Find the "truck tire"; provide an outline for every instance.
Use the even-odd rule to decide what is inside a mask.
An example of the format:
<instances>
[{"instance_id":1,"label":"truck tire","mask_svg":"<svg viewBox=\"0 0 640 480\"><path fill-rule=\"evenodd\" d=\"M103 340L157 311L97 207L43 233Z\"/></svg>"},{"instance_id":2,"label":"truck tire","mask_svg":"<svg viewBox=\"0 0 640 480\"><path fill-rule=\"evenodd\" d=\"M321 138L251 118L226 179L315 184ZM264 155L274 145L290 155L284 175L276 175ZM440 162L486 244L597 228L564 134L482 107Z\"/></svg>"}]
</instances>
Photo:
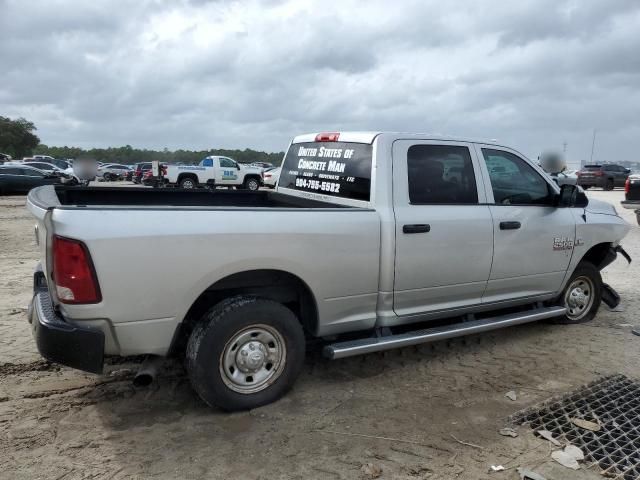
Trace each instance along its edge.
<instances>
[{"instance_id":1,"label":"truck tire","mask_svg":"<svg viewBox=\"0 0 640 480\"><path fill-rule=\"evenodd\" d=\"M245 180L244 185L243 185L245 189L247 189L251 191L256 191L260 188L260 184L259 180L255 177L250 177L246 179Z\"/></svg>"},{"instance_id":2,"label":"truck tire","mask_svg":"<svg viewBox=\"0 0 640 480\"><path fill-rule=\"evenodd\" d=\"M193 189L197 187L197 182L193 177L189 176L182 178L179 183L180 188L189 189Z\"/></svg>"},{"instance_id":3,"label":"truck tire","mask_svg":"<svg viewBox=\"0 0 640 480\"><path fill-rule=\"evenodd\" d=\"M305 351L305 339L302 327L295 314L285 306L274 301L250 296L236 296L219 303L206 313L191 333L186 350L186 369L192 386L205 403L228 411L245 410L261 406L275 401L290 389L300 372L304 361Z\"/></svg>"},{"instance_id":4,"label":"truck tire","mask_svg":"<svg viewBox=\"0 0 640 480\"><path fill-rule=\"evenodd\" d=\"M636 216L636 219L639 226L640 224L640 210L636 210L635 212ZM1 193L1 188L0 191Z\"/></svg>"},{"instance_id":5,"label":"truck tire","mask_svg":"<svg viewBox=\"0 0 640 480\"><path fill-rule=\"evenodd\" d=\"M601 304L601 297L602 281L600 273L594 265L588 262L584 261L579 263L572 275L560 299L562 305L567 308L567 312L561 317L556 318L554 323L567 324L575 324L588 322L594 318Z\"/></svg>"},{"instance_id":6,"label":"truck tire","mask_svg":"<svg viewBox=\"0 0 640 480\"><path fill-rule=\"evenodd\" d=\"M605 184L604 190L610 191L614 189L614 180L612 179L608 179Z\"/></svg>"}]
</instances>

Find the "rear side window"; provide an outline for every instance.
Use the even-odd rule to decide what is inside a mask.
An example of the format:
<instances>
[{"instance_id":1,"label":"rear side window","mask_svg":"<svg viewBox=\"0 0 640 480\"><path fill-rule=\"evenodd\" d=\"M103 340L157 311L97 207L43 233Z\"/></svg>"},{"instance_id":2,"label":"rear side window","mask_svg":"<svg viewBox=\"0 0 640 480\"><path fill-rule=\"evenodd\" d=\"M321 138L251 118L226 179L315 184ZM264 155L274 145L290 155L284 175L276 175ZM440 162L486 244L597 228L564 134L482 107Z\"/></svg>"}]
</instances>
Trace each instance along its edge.
<instances>
[{"instance_id":1,"label":"rear side window","mask_svg":"<svg viewBox=\"0 0 640 480\"><path fill-rule=\"evenodd\" d=\"M202 165L205 167L213 167L213 160L210 158L206 158L202 161Z\"/></svg>"},{"instance_id":2,"label":"rear side window","mask_svg":"<svg viewBox=\"0 0 640 480\"><path fill-rule=\"evenodd\" d=\"M367 144L344 142L307 142L303 143L292 144L284 159L279 182L279 188L284 188L355 200L370 201L372 159L372 145Z\"/></svg>"},{"instance_id":3,"label":"rear side window","mask_svg":"<svg viewBox=\"0 0 640 480\"><path fill-rule=\"evenodd\" d=\"M409 198L412 204L473 204L478 202L476 182L470 154L467 147L440 145L414 145L409 148L407 155Z\"/></svg>"},{"instance_id":4,"label":"rear side window","mask_svg":"<svg viewBox=\"0 0 640 480\"><path fill-rule=\"evenodd\" d=\"M0 170L0 174L11 175L19 175L21 174L20 170L22 169L14 168L3 168L1 169Z\"/></svg>"}]
</instances>

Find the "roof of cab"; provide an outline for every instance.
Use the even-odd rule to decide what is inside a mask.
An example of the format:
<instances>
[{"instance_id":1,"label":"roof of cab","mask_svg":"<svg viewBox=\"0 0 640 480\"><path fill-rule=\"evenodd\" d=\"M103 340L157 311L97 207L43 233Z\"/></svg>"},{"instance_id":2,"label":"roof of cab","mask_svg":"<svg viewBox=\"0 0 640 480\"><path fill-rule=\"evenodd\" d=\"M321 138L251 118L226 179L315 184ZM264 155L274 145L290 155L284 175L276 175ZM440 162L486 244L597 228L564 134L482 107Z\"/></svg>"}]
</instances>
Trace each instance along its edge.
<instances>
[{"instance_id":1,"label":"roof of cab","mask_svg":"<svg viewBox=\"0 0 640 480\"><path fill-rule=\"evenodd\" d=\"M344 132L320 132L303 134L295 137L291 143L298 143L315 142L318 135L338 134L338 141L371 144L377 136L382 135L408 139L413 138L425 140L432 140L455 141L461 142L490 144L499 145L497 140L476 139L438 134L428 133L402 132L364 131L346 131Z\"/></svg>"}]
</instances>

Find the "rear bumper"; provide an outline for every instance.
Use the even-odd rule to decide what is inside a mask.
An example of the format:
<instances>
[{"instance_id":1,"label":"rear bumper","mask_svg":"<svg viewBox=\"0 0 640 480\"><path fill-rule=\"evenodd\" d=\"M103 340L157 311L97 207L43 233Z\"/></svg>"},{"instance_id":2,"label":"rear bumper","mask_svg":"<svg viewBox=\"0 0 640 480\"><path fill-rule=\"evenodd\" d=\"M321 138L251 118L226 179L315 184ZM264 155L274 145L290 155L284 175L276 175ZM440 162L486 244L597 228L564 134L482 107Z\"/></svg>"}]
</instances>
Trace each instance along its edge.
<instances>
[{"instance_id":1,"label":"rear bumper","mask_svg":"<svg viewBox=\"0 0 640 480\"><path fill-rule=\"evenodd\" d=\"M640 200L625 200L621 202L622 207L626 209L640 210Z\"/></svg>"},{"instance_id":2,"label":"rear bumper","mask_svg":"<svg viewBox=\"0 0 640 480\"><path fill-rule=\"evenodd\" d=\"M587 178L579 177L577 181L577 185L581 186L594 187L598 187L602 188L604 184L604 180L600 177Z\"/></svg>"},{"instance_id":3,"label":"rear bumper","mask_svg":"<svg viewBox=\"0 0 640 480\"><path fill-rule=\"evenodd\" d=\"M102 331L88 327L79 327L68 322L61 316L55 312L46 284L45 278L41 269L37 269L34 275L34 295L28 313L28 317L32 327L32 331L40 354L49 361L92 373L103 373L105 336Z\"/></svg>"}]
</instances>

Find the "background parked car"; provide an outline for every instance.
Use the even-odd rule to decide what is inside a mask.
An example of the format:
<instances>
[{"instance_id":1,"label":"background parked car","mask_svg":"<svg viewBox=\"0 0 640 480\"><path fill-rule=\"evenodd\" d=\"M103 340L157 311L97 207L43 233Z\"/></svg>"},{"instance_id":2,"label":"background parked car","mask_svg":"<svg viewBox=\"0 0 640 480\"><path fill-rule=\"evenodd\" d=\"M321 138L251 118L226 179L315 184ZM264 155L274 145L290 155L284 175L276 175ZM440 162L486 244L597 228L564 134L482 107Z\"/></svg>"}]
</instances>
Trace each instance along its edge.
<instances>
[{"instance_id":1,"label":"background parked car","mask_svg":"<svg viewBox=\"0 0 640 480\"><path fill-rule=\"evenodd\" d=\"M266 171L267 169L274 168L274 166L272 163L264 162L254 162L250 164L251 166L260 167L264 169Z\"/></svg>"},{"instance_id":2,"label":"background parked car","mask_svg":"<svg viewBox=\"0 0 640 480\"><path fill-rule=\"evenodd\" d=\"M3 162L11 161L12 157L10 155L2 153L0 153L0 164L5 163Z\"/></svg>"},{"instance_id":3,"label":"background parked car","mask_svg":"<svg viewBox=\"0 0 640 480\"><path fill-rule=\"evenodd\" d=\"M143 173L141 183L146 186L152 186L156 187L165 184L164 177L167 172L167 165L163 163L160 167L162 170L162 178L156 177L153 176L153 169L147 170Z\"/></svg>"},{"instance_id":4,"label":"background parked car","mask_svg":"<svg viewBox=\"0 0 640 480\"><path fill-rule=\"evenodd\" d=\"M274 189L279 179L281 168L279 167L274 167L264 171L263 178L264 185L270 188Z\"/></svg>"},{"instance_id":5,"label":"background parked car","mask_svg":"<svg viewBox=\"0 0 640 480\"><path fill-rule=\"evenodd\" d=\"M33 188L44 185L56 184L61 183L61 177L50 174L27 165L19 165L0 165L0 194L15 193L26 193Z\"/></svg>"},{"instance_id":6,"label":"background parked car","mask_svg":"<svg viewBox=\"0 0 640 480\"><path fill-rule=\"evenodd\" d=\"M631 171L623 166L612 164L594 164L592 165L585 165L577 174L578 179L577 184L583 187L585 190L591 187L599 187L605 190L613 190L614 187L623 187Z\"/></svg>"},{"instance_id":7,"label":"background parked car","mask_svg":"<svg viewBox=\"0 0 640 480\"><path fill-rule=\"evenodd\" d=\"M79 183L78 179L74 176L72 168L67 169L63 169L53 164L42 161L31 161L29 162L24 162L20 165L25 165L46 172L47 174L59 176L61 178L61 182L67 184L75 184Z\"/></svg>"},{"instance_id":8,"label":"background parked car","mask_svg":"<svg viewBox=\"0 0 640 480\"><path fill-rule=\"evenodd\" d=\"M567 184L572 185L576 185L578 178L575 171L571 170L566 170L559 173L554 174L550 174L551 178L560 186Z\"/></svg>"},{"instance_id":9,"label":"background parked car","mask_svg":"<svg viewBox=\"0 0 640 480\"><path fill-rule=\"evenodd\" d=\"M132 176L132 181L137 184L142 183L142 178L144 173L151 170L152 166L151 162L141 162L143 163L138 163L134 165L134 172Z\"/></svg>"},{"instance_id":10,"label":"background parked car","mask_svg":"<svg viewBox=\"0 0 640 480\"><path fill-rule=\"evenodd\" d=\"M106 164L99 167L98 166L97 177L101 178L105 181L113 181L124 178L124 176L131 170L130 166L119 164Z\"/></svg>"}]
</instances>

